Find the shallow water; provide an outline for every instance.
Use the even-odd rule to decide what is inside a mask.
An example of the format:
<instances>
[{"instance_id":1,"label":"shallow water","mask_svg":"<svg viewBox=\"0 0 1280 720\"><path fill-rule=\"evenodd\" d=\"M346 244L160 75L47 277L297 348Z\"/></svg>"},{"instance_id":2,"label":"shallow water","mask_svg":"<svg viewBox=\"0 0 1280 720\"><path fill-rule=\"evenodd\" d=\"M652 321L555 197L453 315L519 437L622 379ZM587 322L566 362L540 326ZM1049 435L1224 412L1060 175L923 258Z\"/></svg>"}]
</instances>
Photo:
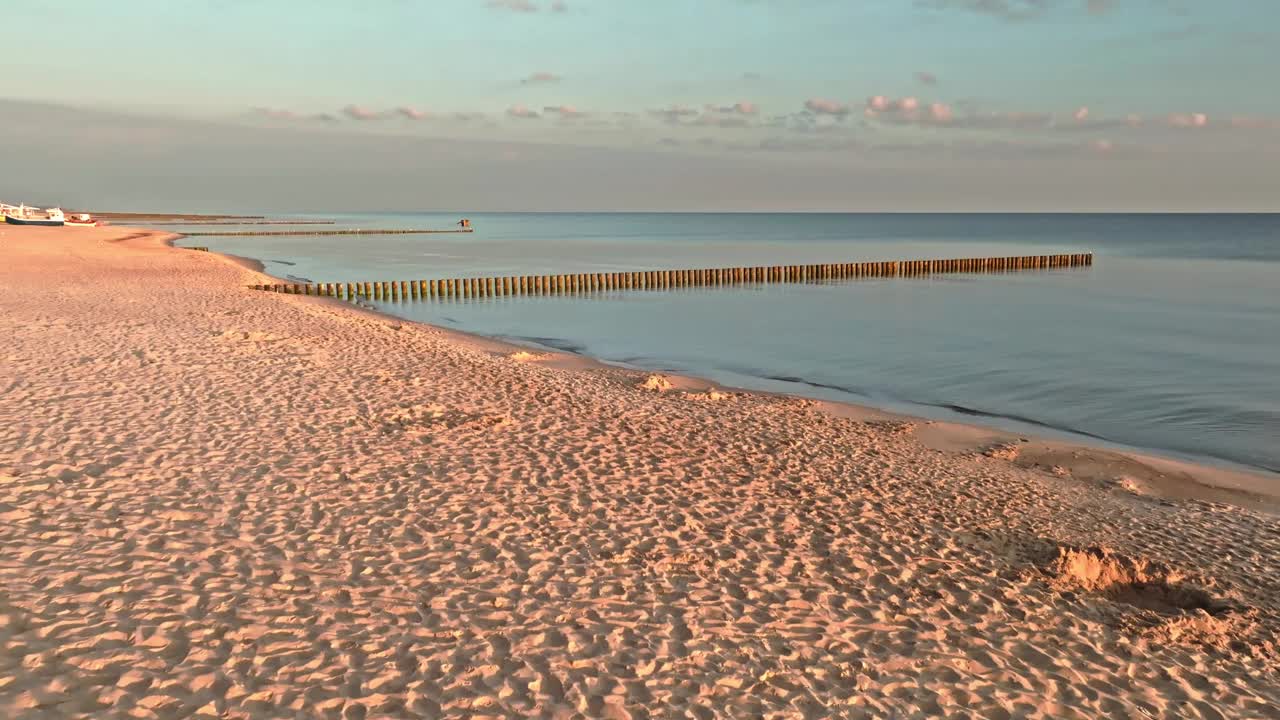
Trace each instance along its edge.
<instances>
[{"instance_id":1,"label":"shallow water","mask_svg":"<svg viewBox=\"0 0 1280 720\"><path fill-rule=\"evenodd\" d=\"M1280 471L1280 215L861 215L502 214L470 216L478 231L468 235L194 238L181 242L261 259L276 276L326 282L926 258L944 258L1094 251L1092 269L651 292L613 292L595 296L380 303L382 309L403 317L578 352L639 367L679 371L745 387L797 393L1048 434L1076 434L1171 455ZM338 215L339 227L447 227L462 215Z\"/></svg>"}]
</instances>

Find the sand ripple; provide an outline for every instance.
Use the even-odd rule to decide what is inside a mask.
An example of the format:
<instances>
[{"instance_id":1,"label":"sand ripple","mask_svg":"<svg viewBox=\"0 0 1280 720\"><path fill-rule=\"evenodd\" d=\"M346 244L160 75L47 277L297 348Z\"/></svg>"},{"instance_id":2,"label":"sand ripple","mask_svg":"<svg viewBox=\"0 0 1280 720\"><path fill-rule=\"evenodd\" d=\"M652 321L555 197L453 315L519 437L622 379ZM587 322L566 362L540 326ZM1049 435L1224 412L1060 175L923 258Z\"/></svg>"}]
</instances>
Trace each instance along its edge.
<instances>
[{"instance_id":1,"label":"sand ripple","mask_svg":"<svg viewBox=\"0 0 1280 720\"><path fill-rule=\"evenodd\" d=\"M1275 647L1280 599L1280 527L1274 517L1216 502L1154 502L981 455L942 453L922 446L909 425L846 420L792 399L734 393L730 403L647 389L644 375L616 369L571 372L470 347L436 333L316 299L243 291L252 275L214 255L166 250L144 237L109 244L110 228L74 234L7 234L1 251L0 492L0 717L546 717L550 718L739 717L1274 717L1280 698Z\"/></svg>"}]
</instances>

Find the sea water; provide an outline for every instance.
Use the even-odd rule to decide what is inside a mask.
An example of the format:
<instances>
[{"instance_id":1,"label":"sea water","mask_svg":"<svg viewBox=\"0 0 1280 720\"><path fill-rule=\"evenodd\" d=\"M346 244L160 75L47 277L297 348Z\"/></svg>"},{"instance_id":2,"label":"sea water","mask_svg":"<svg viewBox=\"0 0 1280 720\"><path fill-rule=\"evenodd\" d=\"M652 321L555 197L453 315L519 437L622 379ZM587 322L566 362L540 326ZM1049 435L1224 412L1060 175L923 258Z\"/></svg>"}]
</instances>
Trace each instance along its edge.
<instances>
[{"instance_id":1,"label":"sea water","mask_svg":"<svg viewBox=\"0 0 1280 720\"><path fill-rule=\"evenodd\" d=\"M464 216L472 219L474 234L301 237L198 237L181 242L262 260L271 274L299 281L340 282L1092 252L1093 267L1055 271L859 280L660 291L619 291L580 296L377 303L383 311L410 319L525 343L567 350L634 367L691 374L746 388L781 391L1055 436L1086 436L1101 442L1205 461L1280 472L1280 215L1033 215L715 214L332 214L309 216L335 219L334 228L447 228ZM223 229L289 230L288 226L244 226Z\"/></svg>"}]
</instances>

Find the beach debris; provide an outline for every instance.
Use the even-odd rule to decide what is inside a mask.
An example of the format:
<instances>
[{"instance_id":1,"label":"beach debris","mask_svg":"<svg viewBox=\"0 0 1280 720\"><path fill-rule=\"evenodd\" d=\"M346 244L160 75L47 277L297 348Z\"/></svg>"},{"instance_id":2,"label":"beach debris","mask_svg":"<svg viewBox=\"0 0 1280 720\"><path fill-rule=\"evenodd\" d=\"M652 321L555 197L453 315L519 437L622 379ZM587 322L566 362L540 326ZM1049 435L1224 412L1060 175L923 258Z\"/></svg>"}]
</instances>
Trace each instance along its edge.
<instances>
[{"instance_id":1,"label":"beach debris","mask_svg":"<svg viewBox=\"0 0 1280 720\"><path fill-rule=\"evenodd\" d=\"M521 350L507 355L511 359L520 362L528 362L540 360L546 357L545 354L535 353L523 350Z\"/></svg>"}]
</instances>

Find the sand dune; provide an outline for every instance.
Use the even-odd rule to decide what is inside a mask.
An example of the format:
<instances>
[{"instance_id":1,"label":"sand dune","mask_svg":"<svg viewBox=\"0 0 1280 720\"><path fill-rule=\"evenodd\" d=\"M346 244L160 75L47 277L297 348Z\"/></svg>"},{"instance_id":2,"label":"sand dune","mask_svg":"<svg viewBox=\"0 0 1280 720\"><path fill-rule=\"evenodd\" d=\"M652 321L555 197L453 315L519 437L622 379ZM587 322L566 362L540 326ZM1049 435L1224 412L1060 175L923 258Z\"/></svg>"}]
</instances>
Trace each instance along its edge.
<instances>
[{"instance_id":1,"label":"sand dune","mask_svg":"<svg viewBox=\"0 0 1280 720\"><path fill-rule=\"evenodd\" d=\"M815 401L647 381L648 374L597 366L574 368L320 299L251 292L257 274L216 255L166 248L159 236L111 228L77 231L0 229L0 637L0 717L31 717L549 717L958 717L1275 717L1280 703L1280 522L1262 507L1128 489L1074 475L1061 457L1029 464L977 445L940 448L918 421L834 413Z\"/></svg>"}]
</instances>

